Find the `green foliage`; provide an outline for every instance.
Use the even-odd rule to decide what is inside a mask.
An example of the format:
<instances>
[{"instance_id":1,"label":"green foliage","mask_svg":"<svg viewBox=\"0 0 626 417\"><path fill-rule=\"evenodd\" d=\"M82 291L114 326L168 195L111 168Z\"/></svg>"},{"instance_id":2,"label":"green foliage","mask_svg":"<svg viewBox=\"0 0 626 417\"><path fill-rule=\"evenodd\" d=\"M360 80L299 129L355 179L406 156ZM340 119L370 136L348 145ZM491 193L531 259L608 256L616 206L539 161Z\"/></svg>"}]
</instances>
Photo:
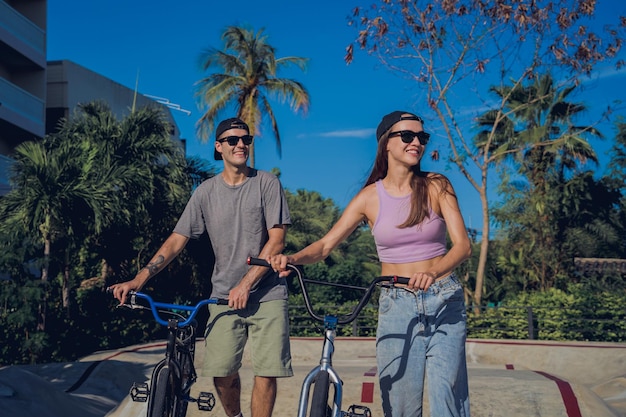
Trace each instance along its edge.
<instances>
[{"instance_id":1,"label":"green foliage","mask_svg":"<svg viewBox=\"0 0 626 417\"><path fill-rule=\"evenodd\" d=\"M487 306L478 314L468 308L468 337L482 339L526 339L576 341L593 341L626 342L626 312L623 307L626 303L626 293L610 291L590 291L588 287L580 284L571 284L567 291L553 289L518 294L496 305ZM300 294L290 297L290 312L291 334L295 336L319 337L324 333L322 324L311 319L305 309L302 298ZM378 310L374 304L370 304L361 313L356 322L356 327L352 324L339 326L337 334L341 336L375 336ZM325 313L340 315L351 312L356 302L349 302L339 305L321 303L315 304L315 312L321 315Z\"/></svg>"},{"instance_id":2,"label":"green foliage","mask_svg":"<svg viewBox=\"0 0 626 417\"><path fill-rule=\"evenodd\" d=\"M308 279L323 282L361 287L366 287L372 279L380 274L380 269L372 236L366 228L358 228L346 240L336 248L325 261L303 266L304 276ZM324 236L339 218L340 210L331 199L324 199L319 193L302 190L298 190L296 195L287 190L286 194L291 214L292 223L287 235L285 253L294 253ZM360 297L354 290L345 289L335 286L311 285L309 289L313 297L324 303L341 303ZM292 292L300 292L297 284L294 279L290 284Z\"/></svg>"},{"instance_id":3,"label":"green foliage","mask_svg":"<svg viewBox=\"0 0 626 417\"><path fill-rule=\"evenodd\" d=\"M289 303L290 327L291 335L301 337L321 337L324 333L323 323L312 319L306 310L302 296L299 294L290 296ZM377 304L371 302L365 306L357 317L354 322L337 326L337 336L374 337L376 333L378 314ZM317 302L313 301L314 312L322 317L326 314L340 317L344 317L350 315L358 303L358 300L347 301L341 304L335 304L327 303L325 299ZM371 300L376 300L376 293Z\"/></svg>"},{"instance_id":4,"label":"green foliage","mask_svg":"<svg viewBox=\"0 0 626 417\"><path fill-rule=\"evenodd\" d=\"M520 339L529 338L529 323L536 329L536 337L541 340L598 341L626 342L626 312L623 307L626 302L626 293L609 291L589 291L589 287L579 284L570 284L566 291L553 288L549 290L519 293L496 306L487 308L479 315L469 313L468 322L468 336L475 338Z\"/></svg>"},{"instance_id":5,"label":"green foliage","mask_svg":"<svg viewBox=\"0 0 626 417\"><path fill-rule=\"evenodd\" d=\"M286 190L286 197L290 211L292 223L286 237L286 244L285 253L292 253L297 251L319 239L325 235L339 218L340 214L340 210L331 199L325 199L318 192L299 189L295 194L289 190Z\"/></svg>"},{"instance_id":6,"label":"green foliage","mask_svg":"<svg viewBox=\"0 0 626 417\"><path fill-rule=\"evenodd\" d=\"M37 330L38 305L45 290L45 284L40 281L26 281L23 285L15 281L6 280L0 283L0 298L2 302L0 314L0 322L2 326L2 337L3 343L0 344L0 366L13 363L34 363L41 355L47 344L47 334Z\"/></svg>"},{"instance_id":7,"label":"green foliage","mask_svg":"<svg viewBox=\"0 0 626 417\"><path fill-rule=\"evenodd\" d=\"M491 245L495 256L499 284L508 293L538 289L565 288L569 282L585 280L574 267L574 258L624 258L626 254L624 211L622 206L623 196L606 178L595 180L591 171L585 171L575 175L570 179L552 183L551 192L533 198L533 192L513 184L508 188L502 188L509 196L500 206L494 209L494 215L506 229L507 234ZM543 202L543 216L529 203L539 197ZM612 286L619 286L623 279L616 277Z\"/></svg>"},{"instance_id":8,"label":"green foliage","mask_svg":"<svg viewBox=\"0 0 626 417\"><path fill-rule=\"evenodd\" d=\"M71 119L64 122L56 133L39 142L27 142L19 146L11 179L14 189L0 200L0 269L5 275L0 284L0 327L3 339L10 342L0 347L2 364L70 360L93 351L136 343L158 336L162 331L152 319L116 309L111 297L102 291L109 283L128 279L142 266L171 231L194 186L214 173L200 160L186 160L180 146L171 139L169 125L160 109L148 107L136 110L118 121L105 104L95 102L81 105ZM204 241L190 246L159 278L150 283L158 297L166 300L199 298L206 295L206 272L211 270L210 246ZM203 252L203 256L189 258L194 253Z\"/></svg>"},{"instance_id":9,"label":"green foliage","mask_svg":"<svg viewBox=\"0 0 626 417\"><path fill-rule=\"evenodd\" d=\"M492 211L493 217L505 232L503 250L496 254L496 264L506 288L513 291L544 290L555 287L563 289L572 278L574 257L600 256L605 257L619 256L624 253L623 226L619 221L616 208L621 196L619 189L605 179L595 180L593 171L580 172L588 161L597 162L597 157L587 139L603 135L593 127L574 123L585 109L585 105L568 101L578 85L557 86L550 75L537 75L533 82L491 88L505 104L504 108L509 111L507 122L516 129L509 131L510 140L522 146L523 151L503 154L512 161L517 175L504 170L499 192L506 197ZM494 122L488 121L483 124L488 127Z\"/></svg>"}]
</instances>

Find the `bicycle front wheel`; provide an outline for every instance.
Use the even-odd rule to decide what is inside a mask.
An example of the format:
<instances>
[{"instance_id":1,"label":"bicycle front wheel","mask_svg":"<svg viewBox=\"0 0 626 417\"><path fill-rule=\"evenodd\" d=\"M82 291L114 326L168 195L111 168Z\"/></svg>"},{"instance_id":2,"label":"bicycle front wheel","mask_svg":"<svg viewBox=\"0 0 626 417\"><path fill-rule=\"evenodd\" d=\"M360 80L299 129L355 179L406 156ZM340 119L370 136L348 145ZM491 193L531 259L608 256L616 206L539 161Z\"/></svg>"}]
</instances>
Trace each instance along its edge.
<instances>
[{"instance_id":1,"label":"bicycle front wheel","mask_svg":"<svg viewBox=\"0 0 626 417\"><path fill-rule=\"evenodd\" d=\"M159 364L153 373L151 388L149 399L147 417L175 417L174 412L176 401L175 377L168 366Z\"/></svg>"},{"instance_id":2,"label":"bicycle front wheel","mask_svg":"<svg viewBox=\"0 0 626 417\"><path fill-rule=\"evenodd\" d=\"M173 417L185 417L187 412L189 394L191 387L196 380L196 375L193 363L193 357L190 355L182 354L180 357L180 368L181 372L180 389L180 395L176 402L176 411Z\"/></svg>"},{"instance_id":3,"label":"bicycle front wheel","mask_svg":"<svg viewBox=\"0 0 626 417\"><path fill-rule=\"evenodd\" d=\"M331 417L332 413L332 407L328 404L330 388L330 378L327 371L320 371L315 378L309 416L312 417Z\"/></svg>"}]
</instances>

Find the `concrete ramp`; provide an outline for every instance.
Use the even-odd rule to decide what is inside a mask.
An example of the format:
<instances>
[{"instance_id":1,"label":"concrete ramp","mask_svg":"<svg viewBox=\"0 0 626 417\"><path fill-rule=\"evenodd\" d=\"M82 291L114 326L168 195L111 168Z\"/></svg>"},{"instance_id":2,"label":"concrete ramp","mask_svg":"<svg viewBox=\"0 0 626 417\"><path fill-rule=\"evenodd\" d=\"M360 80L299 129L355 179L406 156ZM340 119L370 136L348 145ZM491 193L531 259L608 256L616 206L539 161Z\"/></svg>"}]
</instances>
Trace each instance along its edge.
<instances>
[{"instance_id":1,"label":"concrete ramp","mask_svg":"<svg viewBox=\"0 0 626 417\"><path fill-rule=\"evenodd\" d=\"M531 372L551 381L558 389L566 417L589 416L626 416L626 344L616 343L524 341L481 340L475 339L467 342L467 355L470 366L477 366L484 369L490 364L497 367L504 366L507 370L518 372L522 371ZM472 382L479 380L470 373L470 401L474 403L473 397L479 394L472 389Z\"/></svg>"},{"instance_id":2,"label":"concrete ramp","mask_svg":"<svg viewBox=\"0 0 626 417\"><path fill-rule=\"evenodd\" d=\"M527 370L520 370L470 366L469 370L470 380L470 399L473 416L534 416L585 417L600 416L607 417L620 416L606 404L603 400L587 387L559 379L544 373Z\"/></svg>"},{"instance_id":3,"label":"concrete ramp","mask_svg":"<svg viewBox=\"0 0 626 417\"><path fill-rule=\"evenodd\" d=\"M601 398L607 406L616 411L618 416L626 416L626 374L624 376L613 378L603 383L591 386L591 390Z\"/></svg>"},{"instance_id":4,"label":"concrete ramp","mask_svg":"<svg viewBox=\"0 0 626 417\"><path fill-rule=\"evenodd\" d=\"M626 345L613 343L577 343L487 340L468 340L467 347L471 410L474 417L622 417L626 416ZM11 366L0 369L0 408L2 414L24 417L145 417L146 403L134 403L127 394L132 382L148 382L152 368L164 353L165 342L156 342L113 351L97 352L74 363L31 366ZM344 410L353 403L370 407L373 416L382 416L380 405L375 354L375 340L371 338L340 338L336 340L334 365L344 382ZM292 354L295 377L279 379L279 390L274 417L292 417L296 416L302 380L318 362L322 346L322 338L292 338ZM253 378L247 351L241 368L243 414L250 417L249 402ZM200 375L192 393L195 397L200 390L214 392L212 380L201 373L204 342L198 340L196 357ZM188 417L213 417L225 415L218 400L213 412L199 411L190 403Z\"/></svg>"},{"instance_id":5,"label":"concrete ramp","mask_svg":"<svg viewBox=\"0 0 626 417\"><path fill-rule=\"evenodd\" d=\"M135 379L144 375L148 366L134 362L112 360L103 361L90 361L27 366L11 366L0 368L0 416L35 417L102 417L125 401L130 386Z\"/></svg>"}]
</instances>

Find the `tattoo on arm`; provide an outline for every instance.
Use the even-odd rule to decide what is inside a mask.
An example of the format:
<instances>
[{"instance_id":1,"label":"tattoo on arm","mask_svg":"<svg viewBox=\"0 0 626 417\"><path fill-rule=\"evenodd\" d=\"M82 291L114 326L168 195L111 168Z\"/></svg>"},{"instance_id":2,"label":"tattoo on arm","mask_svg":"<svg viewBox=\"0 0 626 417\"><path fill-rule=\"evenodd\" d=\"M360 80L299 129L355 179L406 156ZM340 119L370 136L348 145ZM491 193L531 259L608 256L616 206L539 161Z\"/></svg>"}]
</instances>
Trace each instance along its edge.
<instances>
[{"instance_id":1,"label":"tattoo on arm","mask_svg":"<svg viewBox=\"0 0 626 417\"><path fill-rule=\"evenodd\" d=\"M165 260L165 258L161 255L160 255L153 261L152 261L142 269L147 269L150 277L154 276L157 272L158 273L161 267Z\"/></svg>"}]
</instances>

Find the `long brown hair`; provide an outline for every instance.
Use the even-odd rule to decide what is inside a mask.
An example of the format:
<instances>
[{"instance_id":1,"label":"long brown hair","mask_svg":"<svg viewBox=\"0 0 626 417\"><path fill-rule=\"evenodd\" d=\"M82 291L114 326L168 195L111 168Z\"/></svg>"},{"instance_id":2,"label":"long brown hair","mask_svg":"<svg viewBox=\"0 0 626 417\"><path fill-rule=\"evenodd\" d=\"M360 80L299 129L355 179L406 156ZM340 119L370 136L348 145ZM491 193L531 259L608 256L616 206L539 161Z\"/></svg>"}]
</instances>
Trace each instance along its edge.
<instances>
[{"instance_id":1,"label":"long brown hair","mask_svg":"<svg viewBox=\"0 0 626 417\"><path fill-rule=\"evenodd\" d=\"M432 175L421 170L421 161L412 167L412 176L410 184L412 190L411 205L411 209L405 222L398 226L400 228L412 227L421 223L430 216L429 186L434 182L439 183L441 192L448 192L449 188L447 179L443 176L438 174ZM389 132L385 132L381 137L378 143L377 151L373 166L369 176L363 188L373 183L386 177L388 170L388 156L387 145L389 137Z\"/></svg>"}]
</instances>

